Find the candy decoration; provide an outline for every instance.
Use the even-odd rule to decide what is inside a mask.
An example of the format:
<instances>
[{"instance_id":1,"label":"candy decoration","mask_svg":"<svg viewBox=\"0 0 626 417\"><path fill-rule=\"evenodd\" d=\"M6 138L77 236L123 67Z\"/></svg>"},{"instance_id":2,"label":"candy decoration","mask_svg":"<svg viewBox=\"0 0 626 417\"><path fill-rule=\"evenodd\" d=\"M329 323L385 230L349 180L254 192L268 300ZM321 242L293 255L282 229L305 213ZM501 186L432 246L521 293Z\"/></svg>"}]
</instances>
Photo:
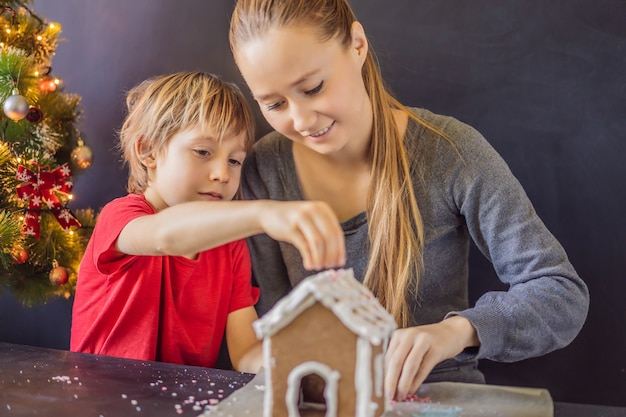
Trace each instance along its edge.
<instances>
[{"instance_id":1,"label":"candy decoration","mask_svg":"<svg viewBox=\"0 0 626 417\"><path fill-rule=\"evenodd\" d=\"M23 201L29 200L29 207L25 212L24 234L40 239L40 221L42 206L45 204L48 210L52 212L63 229L67 231L73 226L81 227L77 219L73 216L68 208L62 206L55 193L70 193L73 187L71 180L71 171L68 164L66 163L52 171L42 171L40 168L36 174L20 164L15 178L23 182L17 188L18 197Z\"/></svg>"},{"instance_id":2,"label":"candy decoration","mask_svg":"<svg viewBox=\"0 0 626 417\"><path fill-rule=\"evenodd\" d=\"M53 263L53 268L49 274L49 279L52 284L57 286L61 286L67 283L69 277L69 273L68 269L62 266L59 266L56 260Z\"/></svg>"},{"instance_id":3,"label":"candy decoration","mask_svg":"<svg viewBox=\"0 0 626 417\"><path fill-rule=\"evenodd\" d=\"M28 102L24 97L20 95L17 89L15 89L12 96L8 97L5 101L3 107L4 112L8 118L14 121L18 121L24 119L27 115L29 111L29 106Z\"/></svg>"}]
</instances>

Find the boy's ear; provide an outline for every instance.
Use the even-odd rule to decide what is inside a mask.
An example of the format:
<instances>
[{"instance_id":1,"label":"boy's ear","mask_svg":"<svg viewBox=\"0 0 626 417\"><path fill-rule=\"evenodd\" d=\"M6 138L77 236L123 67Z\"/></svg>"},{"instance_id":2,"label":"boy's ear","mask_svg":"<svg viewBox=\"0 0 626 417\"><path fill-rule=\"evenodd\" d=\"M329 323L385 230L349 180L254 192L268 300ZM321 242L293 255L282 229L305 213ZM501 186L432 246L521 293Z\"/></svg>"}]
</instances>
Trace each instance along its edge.
<instances>
[{"instance_id":1,"label":"boy's ear","mask_svg":"<svg viewBox=\"0 0 626 417\"><path fill-rule=\"evenodd\" d=\"M143 137L138 139L135 143L135 152L139 160L142 164L148 168L153 168L155 165L155 156L153 153L145 154L144 144L143 141Z\"/></svg>"}]
</instances>

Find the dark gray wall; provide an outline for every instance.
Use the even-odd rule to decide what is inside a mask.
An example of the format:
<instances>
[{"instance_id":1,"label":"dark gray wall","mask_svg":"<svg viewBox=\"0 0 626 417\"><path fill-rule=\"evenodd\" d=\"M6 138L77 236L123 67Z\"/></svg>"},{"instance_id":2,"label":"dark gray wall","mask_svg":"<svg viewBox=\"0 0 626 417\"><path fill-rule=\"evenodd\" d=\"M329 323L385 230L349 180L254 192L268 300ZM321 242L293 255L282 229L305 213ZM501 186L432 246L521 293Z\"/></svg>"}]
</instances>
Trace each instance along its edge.
<instances>
[{"instance_id":1,"label":"dark gray wall","mask_svg":"<svg viewBox=\"0 0 626 417\"><path fill-rule=\"evenodd\" d=\"M527 191L541 217L566 248L574 265L589 284L592 298L590 314L583 331L571 346L543 357L514 364L482 363L490 383L547 387L555 400L626 406L626 311L623 300L626 289L626 225L622 211L625 206L626 102L626 2L622 0L489 1L443 0L352 0L378 54L388 83L404 103L452 115L478 128L509 163ZM123 117L123 92L147 76L184 69L206 70L241 83L227 44L228 19L234 3L230 0L109 0L100 2L79 0L35 0L34 9L47 19L63 24L63 38L53 62L53 73L63 79L67 91L82 95L83 123L86 144L95 152L94 166L76 179L74 207L98 207L124 193L125 173L114 151L115 133ZM71 300L58 300L31 310L21 308L8 294L0 297L0 340L60 348L68 348ZM491 268L477 253L472 253L472 294L476 296L488 288L500 288ZM262 133L268 128L257 116Z\"/></svg>"}]
</instances>

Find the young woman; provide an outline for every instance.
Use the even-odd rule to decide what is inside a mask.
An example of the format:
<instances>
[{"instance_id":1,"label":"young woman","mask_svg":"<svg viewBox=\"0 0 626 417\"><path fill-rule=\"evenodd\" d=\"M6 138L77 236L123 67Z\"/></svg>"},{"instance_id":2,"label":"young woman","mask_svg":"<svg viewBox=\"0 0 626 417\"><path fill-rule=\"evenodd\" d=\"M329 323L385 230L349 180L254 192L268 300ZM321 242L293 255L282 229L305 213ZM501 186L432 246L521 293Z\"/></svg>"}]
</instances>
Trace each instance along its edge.
<instances>
[{"instance_id":1,"label":"young woman","mask_svg":"<svg viewBox=\"0 0 626 417\"><path fill-rule=\"evenodd\" d=\"M537 216L527 196L502 159L477 131L453 118L402 105L386 91L365 33L346 0L238 0L231 20L230 43L237 65L264 117L275 130L257 142L244 166L242 183L245 199L316 200L327 202L342 223L346 239L347 263L395 317L400 327L393 336L386 355L386 393L400 400L426 380L485 381L476 367L478 359L515 361L544 354L567 345L582 328L588 309L588 290L566 257L564 249ZM257 310L262 314L310 272L303 270L297 250L261 235L249 238L254 276L262 291ZM510 287L508 291L486 293L471 307L468 301L468 254L471 238L493 264L500 279Z\"/></svg>"},{"instance_id":2,"label":"young woman","mask_svg":"<svg viewBox=\"0 0 626 417\"><path fill-rule=\"evenodd\" d=\"M145 81L130 91L127 98L128 114L120 133L120 147L129 166L128 194L107 204L101 212L81 263L74 304L70 348L74 351L209 367L214 367L224 335L232 364L238 370L256 372L261 363L260 349L251 324L258 317L254 307L259 291L251 285L250 257L244 237L263 232L299 247L306 268L342 266L345 255L343 234L336 217L325 203L314 202L231 201L238 193L242 161L254 139L253 120L245 98L236 86L207 73L183 72L156 77Z\"/></svg>"}]
</instances>

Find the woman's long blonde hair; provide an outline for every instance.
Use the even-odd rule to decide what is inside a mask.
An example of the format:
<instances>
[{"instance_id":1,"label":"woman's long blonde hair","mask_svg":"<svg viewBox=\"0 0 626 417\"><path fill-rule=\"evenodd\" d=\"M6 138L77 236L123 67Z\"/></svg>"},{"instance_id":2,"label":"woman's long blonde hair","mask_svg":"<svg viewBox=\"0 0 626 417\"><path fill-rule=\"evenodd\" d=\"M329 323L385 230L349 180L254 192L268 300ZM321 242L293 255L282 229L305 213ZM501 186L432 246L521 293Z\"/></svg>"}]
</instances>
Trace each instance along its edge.
<instances>
[{"instance_id":1,"label":"woman's long blonde hair","mask_svg":"<svg viewBox=\"0 0 626 417\"><path fill-rule=\"evenodd\" d=\"M372 172L366 210L368 221L370 250L364 284L374 292L381 303L394 317L400 326L406 327L412 324L408 301L411 290L417 292L419 278L423 267L424 232L422 219L415 196L403 138L398 130L393 113L394 109L403 111L411 118L429 128L434 129L400 103L386 89L378 64L370 46L362 72L364 83L372 104L373 114L372 138L369 153ZM347 0L238 0L233 13L230 26L230 43L232 51L236 54L237 47L263 35L271 28L306 26L318 30L321 42L336 38L347 48L351 42L351 27L356 18Z\"/></svg>"}]
</instances>

